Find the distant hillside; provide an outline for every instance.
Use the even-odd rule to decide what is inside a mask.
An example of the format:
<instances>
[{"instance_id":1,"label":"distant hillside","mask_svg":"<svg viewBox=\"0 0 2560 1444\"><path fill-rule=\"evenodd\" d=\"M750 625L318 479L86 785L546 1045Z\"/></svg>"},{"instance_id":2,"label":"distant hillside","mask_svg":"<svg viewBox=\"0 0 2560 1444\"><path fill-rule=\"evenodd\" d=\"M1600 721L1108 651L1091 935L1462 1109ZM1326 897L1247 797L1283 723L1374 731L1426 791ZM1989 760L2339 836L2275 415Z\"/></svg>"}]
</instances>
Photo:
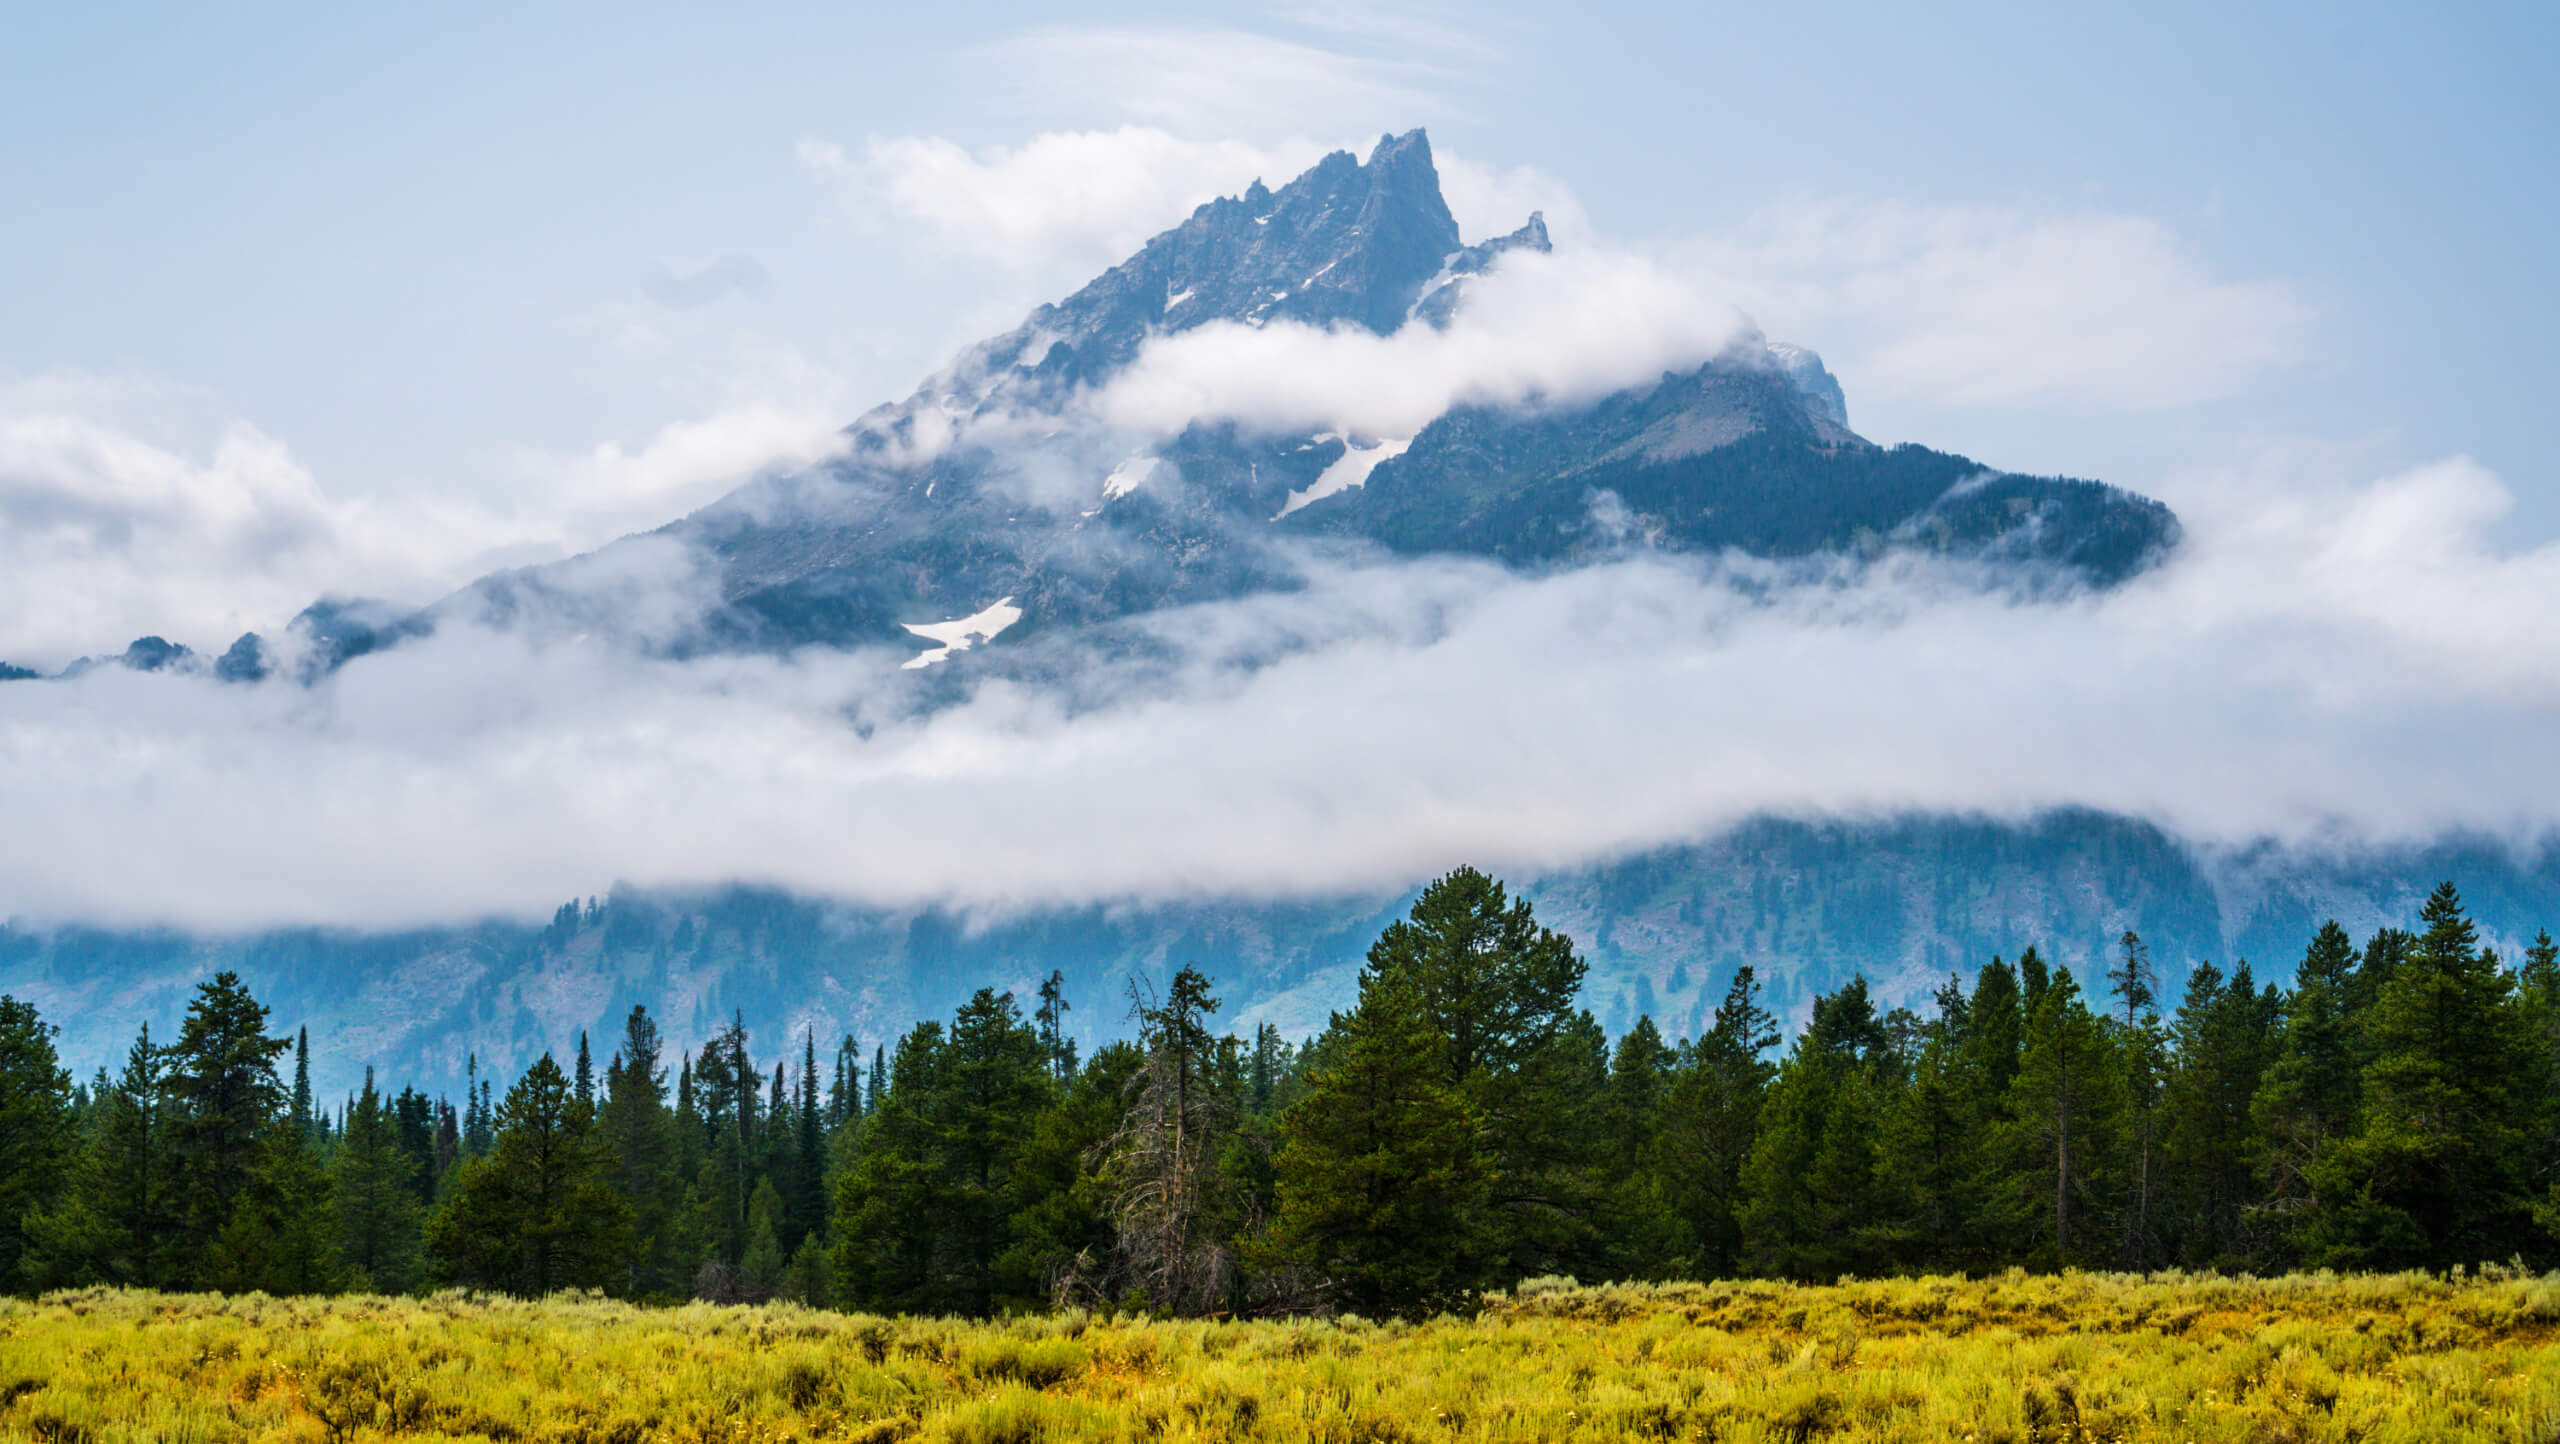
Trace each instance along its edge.
<instances>
[{"instance_id":1,"label":"distant hillside","mask_svg":"<svg viewBox=\"0 0 2560 1444\"><path fill-rule=\"evenodd\" d=\"M458 1081L469 1048L510 1075L543 1050L573 1051L579 1029L610 1035L633 1002L646 1003L686 1047L740 1014L768 1053L810 1028L824 1041L851 1031L870 1048L989 985L1029 992L1053 968L1065 973L1075 1033L1089 1041L1123 1033L1128 977L1157 979L1193 960L1215 977L1233 1018L1266 1018L1304 1035L1349 1000L1364 951L1412 894L1282 904L1205 901L1174 906L1081 908L997 919L845 908L740 889L702 898L626 894L568 907L545 928L496 924L384 936L284 930L230 941L88 930L0 929L0 986L62 1023L64 1054L81 1073L119 1057L137 1021L173 1022L193 984L222 966L238 969L286 1026L310 1026L319 1076L332 1088L353 1083L366 1065L430 1083ZM2490 941L2515 954L2538 927L2560 925L2560 846L2521 860L2486 842L2328 860L2271 853L2203 858L2146 824L2089 813L2060 813L2023 826L1946 818L1865 825L1756 821L1719 840L1521 882L1545 921L1571 934L1593 964L1584 999L1612 1032L1649 1013L1671 1037L1697 1033L1737 964L1758 968L1781 1015L1798 1015L1814 994L1863 972L1887 1002L1918 1000L1947 975L2033 944L2061 964L2090 973L2127 926L2144 933L2174 986L2190 961L2250 959L2263 977L2284 977L2318 921L2334 915L2358 934L2408 921L2434 881L2455 879Z\"/></svg>"}]
</instances>

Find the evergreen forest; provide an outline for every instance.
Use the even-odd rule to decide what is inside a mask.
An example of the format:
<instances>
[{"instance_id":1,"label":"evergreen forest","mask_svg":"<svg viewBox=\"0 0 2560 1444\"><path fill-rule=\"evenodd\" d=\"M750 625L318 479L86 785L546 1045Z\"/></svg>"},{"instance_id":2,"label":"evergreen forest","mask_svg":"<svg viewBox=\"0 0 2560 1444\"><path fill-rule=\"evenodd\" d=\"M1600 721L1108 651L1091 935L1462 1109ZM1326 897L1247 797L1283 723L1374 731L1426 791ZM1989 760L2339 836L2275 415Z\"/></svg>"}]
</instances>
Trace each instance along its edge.
<instances>
[{"instance_id":1,"label":"evergreen forest","mask_svg":"<svg viewBox=\"0 0 2560 1444\"><path fill-rule=\"evenodd\" d=\"M2410 923L2358 941L2333 922L2309 939L2287 986L2202 961L2181 966L2175 995L2140 937L2124 933L2103 976L2079 979L2030 950L1945 982L1925 1010L1880 1008L1861 979L1817 999L1802 1030L1787 1040L1743 966L1701 1036L1672 1040L1643 1018L1613 1041L1581 1005L1584 962L1496 880L1465 868L1436 881L1370 948L1353 1007L1305 1042L1221 1029L1215 980L1195 965L1128 994L1129 1038L1082 1055L1067 1035L1068 981L1053 971L1033 997L987 989L879 1049L804 1035L764 1051L735 1023L687 1049L636 1006L604 1040L501 1081L474 1068L459 1100L373 1080L334 1104L312 1096L307 1035L286 1033L232 972L202 983L172 1037L137 1036L119 1069L74 1081L37 1009L0 997L0 1281L21 1294L93 1284L282 1295L476 1288L531 1297L587 1289L639 1302L788 1300L877 1313L986 1315L1067 1307L1193 1316L1432 1315L1545 1276L1642 1281L2179 1268L2240 1273L2560 1265L2560 957L2547 933L2513 960L2487 949L2450 883Z\"/></svg>"}]
</instances>

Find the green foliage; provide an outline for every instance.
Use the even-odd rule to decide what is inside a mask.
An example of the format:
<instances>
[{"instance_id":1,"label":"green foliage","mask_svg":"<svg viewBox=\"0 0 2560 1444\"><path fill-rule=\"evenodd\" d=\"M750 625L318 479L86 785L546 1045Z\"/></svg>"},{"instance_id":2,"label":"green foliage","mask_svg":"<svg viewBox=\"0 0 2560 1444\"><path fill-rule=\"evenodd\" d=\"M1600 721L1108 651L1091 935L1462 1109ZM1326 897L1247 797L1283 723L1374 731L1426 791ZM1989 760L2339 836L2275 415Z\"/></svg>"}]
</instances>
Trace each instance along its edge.
<instances>
[{"instance_id":1,"label":"green foliage","mask_svg":"<svg viewBox=\"0 0 2560 1444\"><path fill-rule=\"evenodd\" d=\"M2098 1225L2112 1183L2111 1166L2120 1155L2115 1132L2122 1125L2123 1077L2111 1035L2087 1007L2075 979L2066 968L2046 975L2032 948L2020 960L2030 1006L2024 1046L1996 1144L2008 1160L2012 1187L2000 1210L2023 1238L2042 1232L2044 1246L2032 1257L2049 1268L2084 1265L2103 1258L2106 1245Z\"/></svg>"},{"instance_id":2,"label":"green foliage","mask_svg":"<svg viewBox=\"0 0 2560 1444\"><path fill-rule=\"evenodd\" d=\"M1370 950L1362 981L1391 974L1402 978L1440 1041L1450 1081L1518 1069L1551 1042L1571 1015L1585 969L1568 938L1538 925L1526 900L1509 903L1502 884L1471 868L1460 868L1425 888L1407 918L1390 924Z\"/></svg>"},{"instance_id":3,"label":"green foliage","mask_svg":"<svg viewBox=\"0 0 2560 1444\"><path fill-rule=\"evenodd\" d=\"M2560 949L2538 937L2511 972L2486 948L2450 886L2430 897L2415 932L2381 929L2361 949L2334 923L2310 941L2289 990L2202 962L2175 965L2175 1013L2157 1015L2155 968L2140 938L2120 936L2104 1005L2034 948L1943 985L1924 1008L1881 1011L1863 979L1817 999L1787 1052L1753 969L1741 967L1696 1037L1673 1042L1645 1015L1612 1041L1582 1006L1575 949L1485 875L1462 869L1435 883L1371 950L1355 1006L1311 1040L1221 1033L1209 974L1185 965L1160 995L1132 985L1137 1041L1067 1048L1062 973L1049 973L1035 1015L990 989L871 1056L844 1037L823 1088L814 1034L760 1069L737 1021L671 1060L647 1011L633 1008L601 1076L542 1059L504 1090L475 1055L459 1101L366 1085L339 1110L308 1101L305 1037L270 1032L267 1010L229 973L199 987L171 1044L140 1035L119 1070L72 1088L35 1009L0 998L0 1252L16 1289L109 1283L284 1295L415 1290L437 1279L529 1295L597 1287L634 1301L758 1302L982 1315L1049 1307L1185 1315L1430 1315L1549 1274L1659 1280L2171 1266L2266 1274L2297 1266L2453 1268L2492 1259L2560 1263Z\"/></svg>"},{"instance_id":4,"label":"green foliage","mask_svg":"<svg viewBox=\"0 0 2560 1444\"><path fill-rule=\"evenodd\" d=\"M846 1298L862 1306L914 1311L988 1312L1001 1299L1030 1303L1026 1280L1000 1272L999 1261L1021 1257L1013 1218L1022 1209L1015 1182L1040 1111L1050 1097L1049 1056L1009 995L982 989L960 1009L947 1036L937 1023L921 1024L901 1040L890 1084L864 1122L856 1161L838 1188L835 1278Z\"/></svg>"},{"instance_id":5,"label":"green foliage","mask_svg":"<svg viewBox=\"0 0 2560 1444\"><path fill-rule=\"evenodd\" d=\"M634 1006L627 1018L621 1045L606 1066L605 1095L597 1125L611 1162L609 1182L625 1209L628 1225L619 1285L628 1297L663 1299L681 1298L691 1284L693 1266L699 1262L687 1226L693 1216L687 1173L681 1166L676 1120L666 1104L666 1077L658 1028L644 1007Z\"/></svg>"},{"instance_id":6,"label":"green foliage","mask_svg":"<svg viewBox=\"0 0 2560 1444\"><path fill-rule=\"evenodd\" d=\"M419 1160L401 1148L394 1120L368 1071L362 1091L348 1114L347 1123L330 1166L339 1213L339 1252L352 1286L365 1292L407 1293L417 1281L423 1212L417 1188Z\"/></svg>"},{"instance_id":7,"label":"green foliage","mask_svg":"<svg viewBox=\"0 0 2560 1444\"><path fill-rule=\"evenodd\" d=\"M2360 1131L2314 1170L2324 1209L2312 1245L2322 1258L2360 1266L2441 1266L2511 1250L2528 1239L2531 1204L2522 1177L2531 1120L2549 1066L2535 1059L2506 975L2479 942L2451 883L2438 887L2422 911L2423 933L2389 961L2363 1029L2372 1058L2362 1072L2367 1107Z\"/></svg>"},{"instance_id":8,"label":"green foliage","mask_svg":"<svg viewBox=\"0 0 2560 1444\"><path fill-rule=\"evenodd\" d=\"M539 1297L561 1288L594 1287L610 1282L624 1258L627 1211L608 1183L610 1161L594 1127L591 1108L577 1099L569 1079L546 1053L510 1090L494 1117L495 1137L490 1156L465 1162L453 1193L435 1213L427 1229L427 1245L443 1275L449 1280Z\"/></svg>"},{"instance_id":9,"label":"green foliage","mask_svg":"<svg viewBox=\"0 0 2560 1444\"><path fill-rule=\"evenodd\" d=\"M275 1072L275 1061L290 1045L265 1033L267 1014L235 973L223 972L199 987L169 1053L164 1084L179 1171L175 1196L183 1213L184 1235L209 1246L228 1226L236 1209L258 1184L261 1167L282 1157L268 1146L277 1131L300 1132L283 1114L287 1097ZM214 1264L201 1252L181 1264L184 1278L204 1278ZM231 1269L241 1266L236 1248Z\"/></svg>"},{"instance_id":10,"label":"green foliage","mask_svg":"<svg viewBox=\"0 0 2560 1444\"><path fill-rule=\"evenodd\" d=\"M32 1220L42 1244L31 1272L50 1286L93 1281L150 1287L169 1279L181 1237L175 1154L168 1133L169 1108L163 1097L165 1053L153 1045L146 1025L129 1051L124 1069L113 1081L103 1081L91 1102L87 1134L57 1200ZM10 1178L35 1178L12 1167Z\"/></svg>"},{"instance_id":11,"label":"green foliage","mask_svg":"<svg viewBox=\"0 0 2560 1444\"><path fill-rule=\"evenodd\" d=\"M1278 1162L1280 1211L1271 1241L1279 1259L1302 1260L1320 1288L1352 1311L1368 1315L1427 1313L1460 1305L1482 1282L1490 1249L1484 1235L1491 1188L1483 1155L1480 1119L1448 1074L1446 1040L1414 979L1399 969L1366 974L1358 1009L1340 1024L1340 1058L1316 1077L1307 1096L1287 1117Z\"/></svg>"},{"instance_id":12,"label":"green foliage","mask_svg":"<svg viewBox=\"0 0 2560 1444\"><path fill-rule=\"evenodd\" d=\"M17 1284L29 1270L29 1218L51 1203L62 1184L73 1145L69 1075L60 1067L53 1044L54 1031L32 1006L0 994L0 1284Z\"/></svg>"}]
</instances>

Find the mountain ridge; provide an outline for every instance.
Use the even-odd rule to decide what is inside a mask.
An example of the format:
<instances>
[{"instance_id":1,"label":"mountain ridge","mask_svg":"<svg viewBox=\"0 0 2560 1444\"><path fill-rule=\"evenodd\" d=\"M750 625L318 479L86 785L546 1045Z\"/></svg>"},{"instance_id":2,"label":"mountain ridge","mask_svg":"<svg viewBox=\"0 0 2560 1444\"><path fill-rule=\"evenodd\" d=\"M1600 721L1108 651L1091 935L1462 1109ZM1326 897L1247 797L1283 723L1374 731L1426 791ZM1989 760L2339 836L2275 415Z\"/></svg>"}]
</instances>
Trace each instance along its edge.
<instances>
[{"instance_id":1,"label":"mountain ridge","mask_svg":"<svg viewBox=\"0 0 2560 1444\"><path fill-rule=\"evenodd\" d=\"M915 629L946 624L1013 597L1024 618L1014 636L1304 584L1308 543L1392 557L1448 552L1537 567L1596 560L1630 537L1658 547L1781 556L1931 550L2111 587L2175 548L2180 528L2166 506L2096 482L2015 475L1922 447L1877 447L1850 430L1844 391L1814 352L1746 332L1717 356L1585 403L1460 404L1405 439L1256 429L1211 416L1152 441L1078 418L1075 408L1157 341L1209 326L1351 328L1378 336L1456 322L1475 282L1513 255L1553 251L1542 215L1507 234L1467 244L1444 200L1426 132L1383 136L1366 161L1337 150L1288 183L1209 200L1091 282L962 353L905 399L872 408L847 426L844 454L806 468L758 477L697 511L578 558L490 575L424 610L326 598L295 619L282 649L251 633L220 655L216 676L254 682L291 656L303 681L456 620L629 634L620 597L590 598L587 579L637 547L673 548L709 588L710 609L672 634L634 637L642 647L684 653L880 645L926 650Z\"/></svg>"}]
</instances>

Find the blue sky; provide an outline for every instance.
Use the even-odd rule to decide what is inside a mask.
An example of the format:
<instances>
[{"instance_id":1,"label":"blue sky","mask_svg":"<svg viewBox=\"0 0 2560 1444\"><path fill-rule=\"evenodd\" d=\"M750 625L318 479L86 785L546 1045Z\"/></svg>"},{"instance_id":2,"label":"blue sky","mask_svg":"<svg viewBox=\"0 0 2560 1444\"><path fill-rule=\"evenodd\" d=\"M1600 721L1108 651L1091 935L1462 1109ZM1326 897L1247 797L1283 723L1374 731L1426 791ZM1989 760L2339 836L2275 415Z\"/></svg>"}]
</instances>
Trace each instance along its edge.
<instances>
[{"instance_id":1,"label":"blue sky","mask_svg":"<svg viewBox=\"0 0 2560 1444\"><path fill-rule=\"evenodd\" d=\"M1973 6L1937 15L1893 5L1619 6L1591 16L1546 6L1126 7L602 6L25 6L1 55L0 411L78 418L142 447L187 488L209 476L284 475L322 528L363 499L414 545L374 570L392 591L429 592L478 566L555 552L662 519L914 381L956 348L1076 283L1252 156L1274 165L1420 123L1473 186L1484 228L1535 202L1578 214L1567 241L1636 249L1722 277L1774 334L1821 349L1844 377L1855 423L1878 440L1921 440L2015 469L2092 475L2174 498L2270 464L2374 474L2459 454L2477 459L2518 499L2499 533L2518 546L2560 534L2560 491L2537 422L2560 377L2551 335L2554 109L2545 71L2560 47L2560 7L2515 5ZM233 613L253 619L330 571L314 564ZM999 236L974 223L1012 189L1036 192ZM1121 212L1097 218L1073 194L1096 169L1121 180L1087 188ZM1115 137L1116 147L1040 150L1041 136ZM247 434L264 460L224 467L220 447ZM1153 188L1124 173L1166 161Z\"/></svg>"}]
</instances>

